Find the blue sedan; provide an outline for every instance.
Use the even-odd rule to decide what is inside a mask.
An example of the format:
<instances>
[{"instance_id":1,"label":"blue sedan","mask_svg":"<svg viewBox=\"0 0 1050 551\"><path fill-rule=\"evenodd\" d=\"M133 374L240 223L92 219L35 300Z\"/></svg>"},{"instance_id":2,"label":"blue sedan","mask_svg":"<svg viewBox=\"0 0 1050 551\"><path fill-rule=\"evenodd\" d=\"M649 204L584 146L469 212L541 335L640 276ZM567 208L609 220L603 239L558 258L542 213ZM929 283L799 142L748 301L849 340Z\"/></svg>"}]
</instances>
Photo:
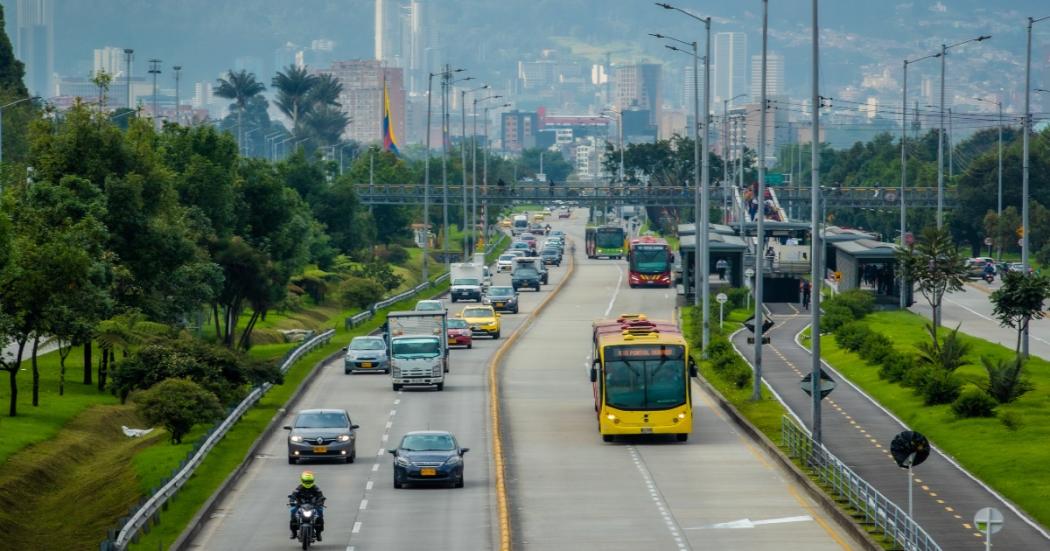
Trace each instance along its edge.
<instances>
[{"instance_id":1,"label":"blue sedan","mask_svg":"<svg viewBox=\"0 0 1050 551\"><path fill-rule=\"evenodd\" d=\"M459 488L464 487L464 467L463 456L470 448L461 448L452 434L446 431L416 431L405 434L397 448L387 450L393 457L393 488L401 488L407 483L437 483Z\"/></svg>"}]
</instances>

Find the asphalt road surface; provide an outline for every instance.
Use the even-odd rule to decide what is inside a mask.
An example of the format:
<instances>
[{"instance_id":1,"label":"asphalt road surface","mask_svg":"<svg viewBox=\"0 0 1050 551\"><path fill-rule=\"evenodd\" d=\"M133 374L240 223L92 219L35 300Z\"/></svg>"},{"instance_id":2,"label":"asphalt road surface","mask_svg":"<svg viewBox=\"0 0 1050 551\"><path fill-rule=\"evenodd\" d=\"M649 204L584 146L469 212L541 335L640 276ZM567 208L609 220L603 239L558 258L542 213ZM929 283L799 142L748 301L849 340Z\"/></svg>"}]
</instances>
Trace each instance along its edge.
<instances>
[{"instance_id":1,"label":"asphalt road surface","mask_svg":"<svg viewBox=\"0 0 1050 551\"><path fill-rule=\"evenodd\" d=\"M575 275L504 358L502 381L508 468L508 488L516 549L625 549L825 550L858 548L758 448L731 423L700 388L694 384L694 430L686 444L659 437L603 443L598 432L588 374L592 320L627 312L643 312L654 318L673 319L675 298L672 289L630 289L626 281L626 261L588 260L581 245L577 249ZM581 244L583 222L574 220L568 232Z\"/></svg>"}]
</instances>

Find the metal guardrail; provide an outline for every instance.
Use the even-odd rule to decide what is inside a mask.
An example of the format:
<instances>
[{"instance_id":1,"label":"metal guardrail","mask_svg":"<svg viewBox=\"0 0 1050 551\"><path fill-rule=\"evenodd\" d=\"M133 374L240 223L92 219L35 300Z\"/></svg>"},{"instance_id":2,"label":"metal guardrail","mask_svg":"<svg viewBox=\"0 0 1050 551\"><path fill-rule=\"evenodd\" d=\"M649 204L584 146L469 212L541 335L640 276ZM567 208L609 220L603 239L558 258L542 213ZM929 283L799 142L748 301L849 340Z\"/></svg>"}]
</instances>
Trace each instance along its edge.
<instances>
[{"instance_id":1,"label":"metal guardrail","mask_svg":"<svg viewBox=\"0 0 1050 551\"><path fill-rule=\"evenodd\" d=\"M159 512L190 478L212 449L250 408L273 386L269 383L253 389L224 419L209 432L205 439L182 464L179 470L139 507L133 511L114 538L103 541L100 547L102 551L118 550L123 551L141 531L148 530L148 523L159 521ZM295 362L318 347L329 342L335 333L335 329L330 329L309 339L289 353L282 361L280 368L282 374L286 373Z\"/></svg>"},{"instance_id":2,"label":"metal guardrail","mask_svg":"<svg viewBox=\"0 0 1050 551\"><path fill-rule=\"evenodd\" d=\"M817 445L808 433L785 415L782 419L782 440L790 455L801 460L828 487L836 499L843 500L860 516L859 520L862 524L871 526L902 549L909 551L941 551L940 547L922 527L902 509L873 487L835 456L823 444Z\"/></svg>"}]
</instances>

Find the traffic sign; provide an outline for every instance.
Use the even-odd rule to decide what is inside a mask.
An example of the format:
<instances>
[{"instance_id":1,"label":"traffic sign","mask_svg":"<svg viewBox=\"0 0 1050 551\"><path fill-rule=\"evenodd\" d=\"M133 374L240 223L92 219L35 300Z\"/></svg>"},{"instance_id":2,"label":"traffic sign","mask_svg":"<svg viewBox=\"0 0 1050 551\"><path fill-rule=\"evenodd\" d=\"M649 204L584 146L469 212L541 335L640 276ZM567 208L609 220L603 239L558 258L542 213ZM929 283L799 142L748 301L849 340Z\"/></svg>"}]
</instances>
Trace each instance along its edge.
<instances>
[{"instance_id":1,"label":"traffic sign","mask_svg":"<svg viewBox=\"0 0 1050 551\"><path fill-rule=\"evenodd\" d=\"M990 237L986 237L984 240L984 245L987 246L991 246L993 243L993 239Z\"/></svg>"},{"instance_id":2,"label":"traffic sign","mask_svg":"<svg viewBox=\"0 0 1050 551\"><path fill-rule=\"evenodd\" d=\"M891 453L900 468L907 468L918 466L928 458L930 451L930 444L926 437L920 433L912 431L903 431L895 436L891 443Z\"/></svg>"},{"instance_id":3,"label":"traffic sign","mask_svg":"<svg viewBox=\"0 0 1050 551\"><path fill-rule=\"evenodd\" d=\"M781 173L768 173L768 171L765 175L765 183L768 185L780 185L784 184L785 179L785 175Z\"/></svg>"},{"instance_id":4,"label":"traffic sign","mask_svg":"<svg viewBox=\"0 0 1050 551\"><path fill-rule=\"evenodd\" d=\"M1018 237L1023 237L1024 235L1024 228L1025 227L1021 226L1017 228L1015 232Z\"/></svg>"},{"instance_id":5,"label":"traffic sign","mask_svg":"<svg viewBox=\"0 0 1050 551\"><path fill-rule=\"evenodd\" d=\"M751 268L747 268L744 273L744 274L747 279L752 279L755 275L755 271Z\"/></svg>"},{"instance_id":6,"label":"traffic sign","mask_svg":"<svg viewBox=\"0 0 1050 551\"><path fill-rule=\"evenodd\" d=\"M1022 247L1024 246L1024 242L1023 238L1021 239L1019 239L1017 243L1018 243L1018 246Z\"/></svg>"},{"instance_id":7,"label":"traffic sign","mask_svg":"<svg viewBox=\"0 0 1050 551\"><path fill-rule=\"evenodd\" d=\"M716 296L716 301L721 304L723 304L727 302L728 298L726 294L724 293L718 293Z\"/></svg>"},{"instance_id":8,"label":"traffic sign","mask_svg":"<svg viewBox=\"0 0 1050 551\"><path fill-rule=\"evenodd\" d=\"M823 399L832 392L836 386L836 382L822 369L820 369L819 376L820 380L819 384L820 392L820 398ZM807 395L812 396L812 372L803 377L800 383L801 388Z\"/></svg>"},{"instance_id":9,"label":"traffic sign","mask_svg":"<svg viewBox=\"0 0 1050 551\"><path fill-rule=\"evenodd\" d=\"M842 278L842 274L840 271L836 271L835 273L834 271L834 278L836 282L840 282Z\"/></svg>"},{"instance_id":10,"label":"traffic sign","mask_svg":"<svg viewBox=\"0 0 1050 551\"><path fill-rule=\"evenodd\" d=\"M986 507L981 509L975 514L974 523L981 532L986 534L990 533L995 534L1002 530L1004 522L1004 518L1002 514L998 509L991 507Z\"/></svg>"},{"instance_id":11,"label":"traffic sign","mask_svg":"<svg viewBox=\"0 0 1050 551\"><path fill-rule=\"evenodd\" d=\"M769 331L773 326L774 322L768 318L763 318L762 331L764 333ZM745 327L749 329L753 333L755 332L754 317L753 315L744 322Z\"/></svg>"}]
</instances>

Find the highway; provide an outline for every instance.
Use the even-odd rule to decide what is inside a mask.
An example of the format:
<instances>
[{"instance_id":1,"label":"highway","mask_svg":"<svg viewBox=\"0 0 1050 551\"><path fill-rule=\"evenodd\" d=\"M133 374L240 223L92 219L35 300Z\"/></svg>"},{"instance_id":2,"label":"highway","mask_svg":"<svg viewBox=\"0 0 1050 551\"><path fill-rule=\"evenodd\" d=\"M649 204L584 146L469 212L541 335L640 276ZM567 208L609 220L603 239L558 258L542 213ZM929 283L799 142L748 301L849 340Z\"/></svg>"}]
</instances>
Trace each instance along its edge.
<instances>
[{"instance_id":1,"label":"highway","mask_svg":"<svg viewBox=\"0 0 1050 551\"><path fill-rule=\"evenodd\" d=\"M502 361L503 423L514 547L541 549L859 549L733 425L695 384L696 428L687 444L658 441L603 443L597 432L587 371L591 320L612 313L643 310L653 316L672 318L674 298L670 291L627 289L624 261L586 260L582 236L585 211L577 210L572 220L551 223L568 231L577 245L576 272L558 296L521 333ZM456 550L497 549L500 536L488 414L487 365L497 350L569 271L564 262L541 292L521 291L521 313L503 315L503 340L476 339L473 350L452 350L452 371L444 392L421 390L392 391L386 374L344 375L341 358L326 366L301 399L298 408L333 407L348 409L358 430L358 457L355 464L287 465L284 430L271 435L245 474L225 497L190 546L195 549L291 549L285 501L303 469L312 469L328 499L325 538L316 547L354 551L414 549ZM392 489L391 457L385 453L407 430L450 429L471 452L466 455L466 487L460 490L440 488ZM497 274L495 282L506 282L509 276Z\"/></svg>"}]
</instances>

